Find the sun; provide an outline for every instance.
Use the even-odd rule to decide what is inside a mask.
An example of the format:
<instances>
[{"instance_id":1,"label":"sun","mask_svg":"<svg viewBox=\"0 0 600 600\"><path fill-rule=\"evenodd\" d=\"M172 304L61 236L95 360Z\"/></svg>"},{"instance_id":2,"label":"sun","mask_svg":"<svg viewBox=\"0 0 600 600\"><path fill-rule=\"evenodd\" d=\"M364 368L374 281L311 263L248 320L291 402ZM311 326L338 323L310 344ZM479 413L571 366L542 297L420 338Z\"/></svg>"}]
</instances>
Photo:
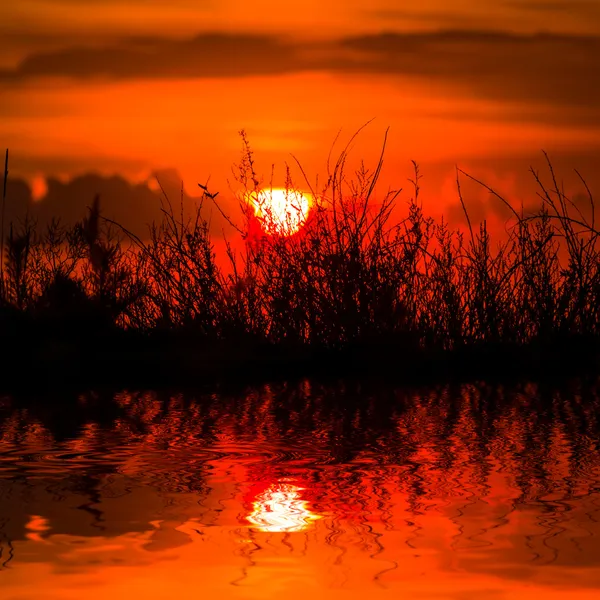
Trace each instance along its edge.
<instances>
[{"instance_id":1,"label":"sun","mask_svg":"<svg viewBox=\"0 0 600 600\"><path fill-rule=\"evenodd\" d=\"M256 217L259 221L263 230L270 235L290 236L298 232L307 221L310 209L310 202L308 196L299 191L280 188L267 189L251 195L251 203Z\"/></svg>"}]
</instances>

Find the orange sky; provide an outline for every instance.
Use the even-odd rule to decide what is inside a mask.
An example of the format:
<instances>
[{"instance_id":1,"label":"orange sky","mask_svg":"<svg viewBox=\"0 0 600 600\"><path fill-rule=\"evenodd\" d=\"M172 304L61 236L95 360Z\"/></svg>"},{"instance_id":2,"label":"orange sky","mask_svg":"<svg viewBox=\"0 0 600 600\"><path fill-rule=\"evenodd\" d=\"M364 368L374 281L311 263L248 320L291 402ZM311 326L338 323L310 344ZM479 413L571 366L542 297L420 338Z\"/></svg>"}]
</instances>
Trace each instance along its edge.
<instances>
[{"instance_id":1,"label":"orange sky","mask_svg":"<svg viewBox=\"0 0 600 600\"><path fill-rule=\"evenodd\" d=\"M46 177L70 178L92 172L144 182L154 169L176 169L172 179L183 179L187 192L194 194L197 182L209 179L227 201L232 164L239 159L239 129L247 130L261 172L268 178L272 162L278 165L276 184L283 182L284 164L294 154L312 177L325 174L325 160L338 130L344 143L366 120L375 119L356 143L355 157L375 161L385 129L391 127L384 182L405 187L412 158L422 164L424 197L436 211L456 201L453 185L455 163L498 186L513 199L524 193L529 164L542 165L540 149L548 150L567 179L574 167L580 169L594 188L600 153L600 110L596 101L600 88L600 6L595 0L478 0L422 0L418 9L389 0L277 1L208 0L132 1L21 0L0 5L0 141L11 150L11 176L34 182L35 196L44 196ZM128 204L128 195L115 192L111 204ZM81 199L81 211L90 202Z\"/></svg>"}]
</instances>

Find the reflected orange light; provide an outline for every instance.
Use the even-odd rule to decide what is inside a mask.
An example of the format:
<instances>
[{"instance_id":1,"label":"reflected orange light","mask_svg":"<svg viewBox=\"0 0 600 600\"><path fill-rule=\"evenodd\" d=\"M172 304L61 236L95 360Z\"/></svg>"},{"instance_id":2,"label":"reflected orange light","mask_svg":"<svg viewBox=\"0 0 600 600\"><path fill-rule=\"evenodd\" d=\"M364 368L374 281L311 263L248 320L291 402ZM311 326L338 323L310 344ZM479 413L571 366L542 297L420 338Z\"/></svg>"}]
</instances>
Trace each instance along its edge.
<instances>
[{"instance_id":1,"label":"reflected orange light","mask_svg":"<svg viewBox=\"0 0 600 600\"><path fill-rule=\"evenodd\" d=\"M27 531L26 538L34 542L49 543L48 541L43 538L43 534L49 531L50 527L48 519L38 515L31 515L29 520L25 527Z\"/></svg>"},{"instance_id":2,"label":"reflected orange light","mask_svg":"<svg viewBox=\"0 0 600 600\"><path fill-rule=\"evenodd\" d=\"M299 191L289 189L275 188L274 189L264 190L250 196L250 201L256 216L265 232L271 235L292 235L298 232L306 222L310 208L310 203L308 197Z\"/></svg>"},{"instance_id":3,"label":"reflected orange light","mask_svg":"<svg viewBox=\"0 0 600 600\"><path fill-rule=\"evenodd\" d=\"M263 532L297 532L308 528L312 522L322 518L309 509L307 501L300 498L300 491L304 489L291 484L278 483L272 485L261 494L257 498L253 503L253 511L246 519Z\"/></svg>"}]
</instances>

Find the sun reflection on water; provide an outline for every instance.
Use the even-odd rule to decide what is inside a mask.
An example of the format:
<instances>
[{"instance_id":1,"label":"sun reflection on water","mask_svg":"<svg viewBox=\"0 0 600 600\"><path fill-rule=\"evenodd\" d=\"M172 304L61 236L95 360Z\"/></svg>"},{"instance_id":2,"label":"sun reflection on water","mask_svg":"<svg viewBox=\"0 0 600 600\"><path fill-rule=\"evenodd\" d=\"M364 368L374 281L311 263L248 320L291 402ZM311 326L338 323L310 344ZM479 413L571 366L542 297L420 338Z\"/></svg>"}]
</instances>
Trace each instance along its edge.
<instances>
[{"instance_id":1,"label":"sun reflection on water","mask_svg":"<svg viewBox=\"0 0 600 600\"><path fill-rule=\"evenodd\" d=\"M306 500L302 499L300 493L303 488L288 483L278 483L272 485L257 497L253 504L253 509L246 519L261 531L266 532L297 532L308 528L312 522L322 517L311 511Z\"/></svg>"}]
</instances>

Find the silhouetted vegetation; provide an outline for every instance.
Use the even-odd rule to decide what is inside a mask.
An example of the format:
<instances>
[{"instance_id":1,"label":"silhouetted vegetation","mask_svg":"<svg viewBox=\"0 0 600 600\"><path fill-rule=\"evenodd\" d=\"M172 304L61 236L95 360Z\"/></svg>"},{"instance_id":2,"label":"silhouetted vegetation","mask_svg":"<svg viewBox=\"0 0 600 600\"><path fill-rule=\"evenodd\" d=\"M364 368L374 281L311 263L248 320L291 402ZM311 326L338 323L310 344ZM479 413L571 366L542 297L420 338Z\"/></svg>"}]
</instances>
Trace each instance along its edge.
<instances>
[{"instance_id":1,"label":"silhouetted vegetation","mask_svg":"<svg viewBox=\"0 0 600 600\"><path fill-rule=\"evenodd\" d=\"M41 231L30 220L13 226L3 246L4 263L0 283L0 331L4 338L2 363L7 377L26 367L43 378L143 378L268 375L302 375L311 370L348 373L358 368L374 368L403 376L470 375L576 367L596 368L600 335L600 257L593 196L588 189L590 211L583 211L564 194L548 159L549 187L535 171L540 193L539 211L526 213L487 187L511 213L504 237L493 244L486 222L472 226L465 208L466 233L426 215L419 197L420 176L417 164L406 216L397 220L398 190L374 199L384 153L373 171L363 166L351 179L346 178L347 147L341 154L321 189L310 189L314 205L302 231L292 236L261 234L260 221L242 200L242 223L238 228L246 241L242 253L228 246L229 268L218 265L202 204L213 203L223 212L216 195L202 185L203 200L191 214L186 206L176 207L165 196L162 222L153 224L144 240L102 216L100 198L96 198L84 219L72 228L55 221ZM255 170L252 152L244 137L244 153L238 176L248 198L264 189ZM287 188L296 189L289 176Z\"/></svg>"}]
</instances>

